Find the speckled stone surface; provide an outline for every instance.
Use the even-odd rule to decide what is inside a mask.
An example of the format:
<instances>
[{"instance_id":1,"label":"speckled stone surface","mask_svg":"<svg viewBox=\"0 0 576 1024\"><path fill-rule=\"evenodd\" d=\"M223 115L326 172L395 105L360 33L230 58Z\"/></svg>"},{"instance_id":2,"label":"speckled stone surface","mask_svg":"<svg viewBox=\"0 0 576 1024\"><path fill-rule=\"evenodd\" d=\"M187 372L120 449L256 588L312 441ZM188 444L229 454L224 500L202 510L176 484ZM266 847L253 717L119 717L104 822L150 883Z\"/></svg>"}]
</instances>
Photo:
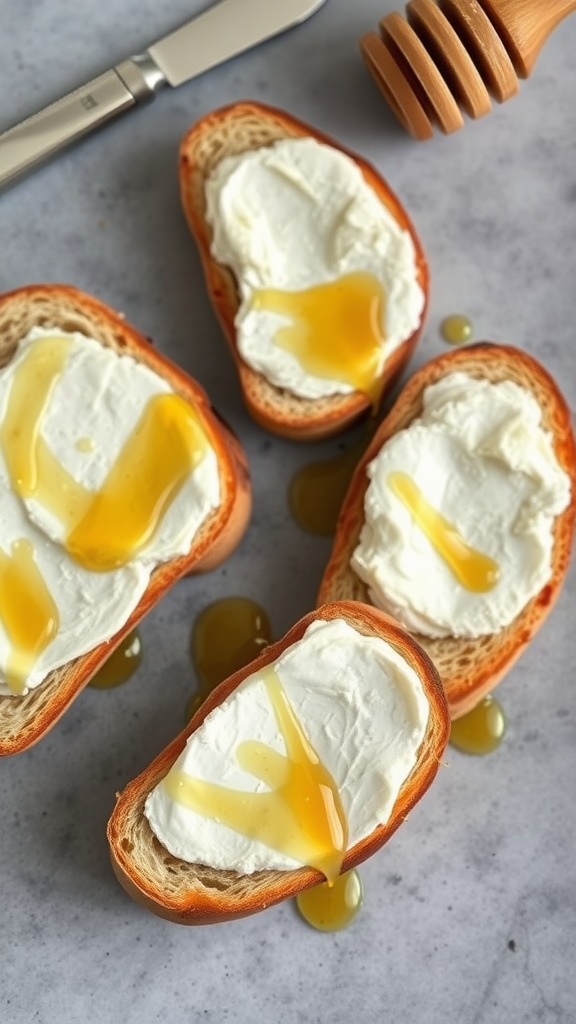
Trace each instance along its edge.
<instances>
[{"instance_id":1,"label":"speckled stone surface","mask_svg":"<svg viewBox=\"0 0 576 1024\"><path fill-rule=\"evenodd\" d=\"M576 710L574 692L576 578L573 571L553 615L498 691L509 719L508 737L496 754L474 760L450 749L434 786L386 848L362 867L365 907L347 932L325 935L306 926L290 903L245 921L198 930L172 925L148 914L123 894L109 867L104 832L115 794L182 726L185 703L196 686L189 656L189 633L196 614L215 598L231 594L253 596L267 608L277 636L312 605L331 542L305 534L291 518L285 493L296 468L339 451L351 438L305 447L269 438L247 418L240 399L235 374L203 289L198 259L180 211L176 174L177 143L191 121L220 104L253 97L289 109L368 157L386 175L414 218L431 262L432 288L429 318L413 367L444 349L438 323L449 312L466 313L474 322L474 337L509 341L537 355L560 382L573 408L576 401L576 16L553 34L518 97L453 136L416 144L396 124L362 66L356 40L395 5L377 0L331 0L310 22L128 115L0 197L0 290L38 281L71 281L115 307L202 382L247 449L254 479L254 515L244 542L225 566L208 576L183 580L141 626L145 661L134 679L114 691L87 690L39 746L0 765L0 1016L5 1023L148 1024L155 1021L268 1022L426 1024L567 1024L576 1020ZM75 0L3 0L0 21L1 129L175 27L203 5L195 0Z\"/></svg>"}]
</instances>

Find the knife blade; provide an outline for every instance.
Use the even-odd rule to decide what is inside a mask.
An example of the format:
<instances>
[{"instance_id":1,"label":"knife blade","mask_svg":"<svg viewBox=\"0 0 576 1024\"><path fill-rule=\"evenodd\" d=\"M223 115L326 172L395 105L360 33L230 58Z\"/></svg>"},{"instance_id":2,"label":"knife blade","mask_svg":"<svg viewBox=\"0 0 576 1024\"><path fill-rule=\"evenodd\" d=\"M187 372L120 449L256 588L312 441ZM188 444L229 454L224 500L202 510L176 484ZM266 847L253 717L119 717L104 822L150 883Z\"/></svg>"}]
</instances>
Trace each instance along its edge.
<instances>
[{"instance_id":1,"label":"knife blade","mask_svg":"<svg viewBox=\"0 0 576 1024\"><path fill-rule=\"evenodd\" d=\"M127 110L152 100L164 85L177 86L309 18L324 4L327 0L221 0L216 4L148 47L144 52L128 58L0 135L0 188L10 185L85 135Z\"/></svg>"}]
</instances>

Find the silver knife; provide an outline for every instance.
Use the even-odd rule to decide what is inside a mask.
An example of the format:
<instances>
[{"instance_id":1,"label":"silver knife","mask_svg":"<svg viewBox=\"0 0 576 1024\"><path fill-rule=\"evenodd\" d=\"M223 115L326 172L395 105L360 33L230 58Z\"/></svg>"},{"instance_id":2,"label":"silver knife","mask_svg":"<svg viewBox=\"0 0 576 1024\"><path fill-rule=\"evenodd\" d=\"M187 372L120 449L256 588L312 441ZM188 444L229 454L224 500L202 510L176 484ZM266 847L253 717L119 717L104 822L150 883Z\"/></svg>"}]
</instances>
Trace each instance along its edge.
<instances>
[{"instance_id":1,"label":"silver knife","mask_svg":"<svg viewBox=\"0 0 576 1024\"><path fill-rule=\"evenodd\" d=\"M0 135L0 188L11 184L73 142L123 112L153 99L160 88L166 84L175 87L240 53L307 19L323 5L326 0L223 0L155 43L142 53L127 59Z\"/></svg>"}]
</instances>

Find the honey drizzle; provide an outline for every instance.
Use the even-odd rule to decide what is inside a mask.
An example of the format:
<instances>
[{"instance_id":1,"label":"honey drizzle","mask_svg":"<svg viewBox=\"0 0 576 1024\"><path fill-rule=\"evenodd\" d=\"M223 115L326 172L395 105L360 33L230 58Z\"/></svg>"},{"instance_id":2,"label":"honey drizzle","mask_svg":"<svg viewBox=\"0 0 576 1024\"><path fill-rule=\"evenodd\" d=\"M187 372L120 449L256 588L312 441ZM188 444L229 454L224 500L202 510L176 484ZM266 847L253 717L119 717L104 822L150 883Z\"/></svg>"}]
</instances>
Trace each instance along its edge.
<instances>
[{"instance_id":1,"label":"honey drizzle","mask_svg":"<svg viewBox=\"0 0 576 1024\"><path fill-rule=\"evenodd\" d=\"M0 618L6 631L11 647L6 670L6 681L9 689L16 695L21 695L26 687L26 681L37 659L56 636L59 626L59 616L57 607L35 561L33 545L25 538L13 542L10 556L0 549Z\"/></svg>"},{"instance_id":2,"label":"honey drizzle","mask_svg":"<svg viewBox=\"0 0 576 1024\"><path fill-rule=\"evenodd\" d=\"M235 749L239 765L270 787L268 791L255 793L235 790L189 776L174 766L162 783L173 800L206 817L216 820L247 837L258 840L281 853L322 872L331 885L338 876L347 844L347 823L337 788L329 772L320 761L289 703L274 667L268 665L261 675L286 748L286 756L259 741L245 740Z\"/></svg>"},{"instance_id":3,"label":"honey drizzle","mask_svg":"<svg viewBox=\"0 0 576 1024\"><path fill-rule=\"evenodd\" d=\"M22 497L32 497L55 516L64 527L67 533L80 521L87 512L93 498L93 493L76 481L73 477L53 454L43 438L38 436L34 451L34 471L37 482L32 492Z\"/></svg>"},{"instance_id":4,"label":"honey drizzle","mask_svg":"<svg viewBox=\"0 0 576 1024\"><path fill-rule=\"evenodd\" d=\"M295 356L305 371L311 375L345 382L368 397L376 408L382 389L381 373L385 298L381 284L372 274L355 271L329 283L323 283L300 291L288 291L270 288L257 289L252 296L252 308L279 314L290 319L290 323L277 329L274 340L277 345Z\"/></svg>"},{"instance_id":5,"label":"honey drizzle","mask_svg":"<svg viewBox=\"0 0 576 1024\"><path fill-rule=\"evenodd\" d=\"M110 471L101 489L94 494L87 511L67 537L67 547L73 558L85 567L94 571L108 571L126 564L147 544L185 481L204 456L207 446L206 438L191 407L181 396L174 394L159 394L149 400L140 419Z\"/></svg>"},{"instance_id":6,"label":"honey drizzle","mask_svg":"<svg viewBox=\"0 0 576 1024\"><path fill-rule=\"evenodd\" d=\"M15 373L12 381L6 415L0 427L0 441L14 490L22 497L30 497L35 494L39 479L37 452L41 423L55 386L64 368L71 345L70 340L62 337L48 337L39 344L31 345Z\"/></svg>"},{"instance_id":7,"label":"honey drizzle","mask_svg":"<svg viewBox=\"0 0 576 1024\"><path fill-rule=\"evenodd\" d=\"M471 592L485 592L493 589L499 579L499 566L495 561L467 544L453 525L438 512L427 500L413 480L406 473L394 472L387 476L387 482L394 493L408 509L415 522L446 563L460 584Z\"/></svg>"},{"instance_id":8,"label":"honey drizzle","mask_svg":"<svg viewBox=\"0 0 576 1024\"><path fill-rule=\"evenodd\" d=\"M64 369L72 344L70 339L56 334L30 345L13 374L4 418L0 426L0 443L14 492L23 499L33 498L59 519L65 530L64 546L76 561L91 571L110 571L128 563L150 539L189 474L204 457L209 445L194 409L177 393L152 396L99 491L93 492L78 483L54 455L39 432L56 385ZM51 642L59 628L58 609L35 564L33 548L29 541L19 540L13 546L11 559L0 551L0 613L13 649L7 666L8 684L17 695L24 692L26 678L41 652ZM93 438L81 437L76 444L77 450L87 453L96 447Z\"/></svg>"},{"instance_id":9,"label":"honey drizzle","mask_svg":"<svg viewBox=\"0 0 576 1024\"><path fill-rule=\"evenodd\" d=\"M14 490L21 497L35 499L58 518L67 531L65 546L72 557L85 568L99 572L119 568L134 558L150 539L186 479L207 452L207 441L194 410L181 396L172 393L156 395L151 398L100 489L94 493L78 483L52 453L40 433L41 422L56 384L64 368L70 347L69 339L53 337L31 346L14 375L5 418L0 428L0 439Z\"/></svg>"}]
</instances>

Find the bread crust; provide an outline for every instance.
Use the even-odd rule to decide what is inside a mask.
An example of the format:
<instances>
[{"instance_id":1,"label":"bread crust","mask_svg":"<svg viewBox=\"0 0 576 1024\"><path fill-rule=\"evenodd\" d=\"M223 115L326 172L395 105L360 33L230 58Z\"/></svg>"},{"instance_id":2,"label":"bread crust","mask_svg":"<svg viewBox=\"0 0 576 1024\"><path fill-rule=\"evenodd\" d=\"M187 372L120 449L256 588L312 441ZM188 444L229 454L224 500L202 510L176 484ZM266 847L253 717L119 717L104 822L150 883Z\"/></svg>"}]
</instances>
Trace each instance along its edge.
<instances>
[{"instance_id":1,"label":"bread crust","mask_svg":"<svg viewBox=\"0 0 576 1024\"><path fill-rule=\"evenodd\" d=\"M414 633L414 637L427 652L438 669L445 690L452 720L469 712L503 677L527 646L550 612L558 596L569 565L576 512L576 448L569 409L555 382L542 365L527 353L510 346L488 342L480 342L435 358L418 370L408 381L391 410L380 425L357 466L339 515L333 547L320 585L317 604L339 599L369 600L367 587L350 567L350 559L357 544L364 519L364 498L369 483L366 468L387 440L406 427L421 414L423 389L447 374L458 371L493 382L511 380L530 391L538 402L542 411L542 426L553 435L555 453L559 463L571 479L572 497L569 507L555 519L553 533L552 571L550 580L509 625L499 632L475 639L450 637L437 639Z\"/></svg>"},{"instance_id":2,"label":"bread crust","mask_svg":"<svg viewBox=\"0 0 576 1024\"><path fill-rule=\"evenodd\" d=\"M361 157L337 143L334 139L281 110L254 102L244 101L218 109L196 122L183 137L180 148L179 167L181 198L186 219L199 251L208 294L220 323L236 366L245 403L252 418L266 430L292 440L314 441L339 433L370 411L370 400L360 392L319 399L299 398L270 383L242 359L237 348L234 320L239 304L235 278L227 267L215 261L210 252L212 233L205 216L206 207L204 191L207 177L223 158L268 145L285 138L311 137L344 153L356 163L366 180L403 229L408 230L414 245L418 280L426 299L419 327L386 360L383 372L383 393L390 388L414 351L425 319L429 288L428 268L421 242L405 209L377 170Z\"/></svg>"},{"instance_id":3,"label":"bread crust","mask_svg":"<svg viewBox=\"0 0 576 1024\"><path fill-rule=\"evenodd\" d=\"M197 409L204 429L218 456L222 501L201 526L187 555L175 558L155 568L146 591L126 623L110 640L52 672L41 684L22 697L0 696L0 756L22 752L48 732L121 641L164 595L179 578L186 574L210 569L225 559L239 542L247 526L251 510L251 485L246 457L237 439L215 414L206 394L200 385L154 348L148 340L105 304L73 287L58 284L23 287L0 296L0 369L9 362L19 341L33 326L52 327L70 332L79 331L122 354L129 354L158 374Z\"/></svg>"},{"instance_id":4,"label":"bread crust","mask_svg":"<svg viewBox=\"0 0 576 1024\"><path fill-rule=\"evenodd\" d=\"M402 786L389 821L378 827L366 838L348 851L343 861L342 872L358 865L386 843L433 781L448 739L449 723L446 702L437 672L426 654L391 617L371 606L344 601L330 604L305 615L277 642L270 645L251 663L235 673L217 687L197 711L186 728L166 747L150 765L119 794L107 830L112 865L119 882L135 900L159 916L181 924L210 924L250 915L291 897L324 880L320 872L308 867L290 871L262 871L249 875L190 864L171 856L153 835L143 812L146 796L167 773L185 746L187 739L201 724L206 716L229 696L247 676L276 660L286 648L300 639L311 622L318 619L330 620L341 617L363 634L383 637L407 660L422 680L430 706L430 716L425 737L418 752L417 763Z\"/></svg>"}]
</instances>

